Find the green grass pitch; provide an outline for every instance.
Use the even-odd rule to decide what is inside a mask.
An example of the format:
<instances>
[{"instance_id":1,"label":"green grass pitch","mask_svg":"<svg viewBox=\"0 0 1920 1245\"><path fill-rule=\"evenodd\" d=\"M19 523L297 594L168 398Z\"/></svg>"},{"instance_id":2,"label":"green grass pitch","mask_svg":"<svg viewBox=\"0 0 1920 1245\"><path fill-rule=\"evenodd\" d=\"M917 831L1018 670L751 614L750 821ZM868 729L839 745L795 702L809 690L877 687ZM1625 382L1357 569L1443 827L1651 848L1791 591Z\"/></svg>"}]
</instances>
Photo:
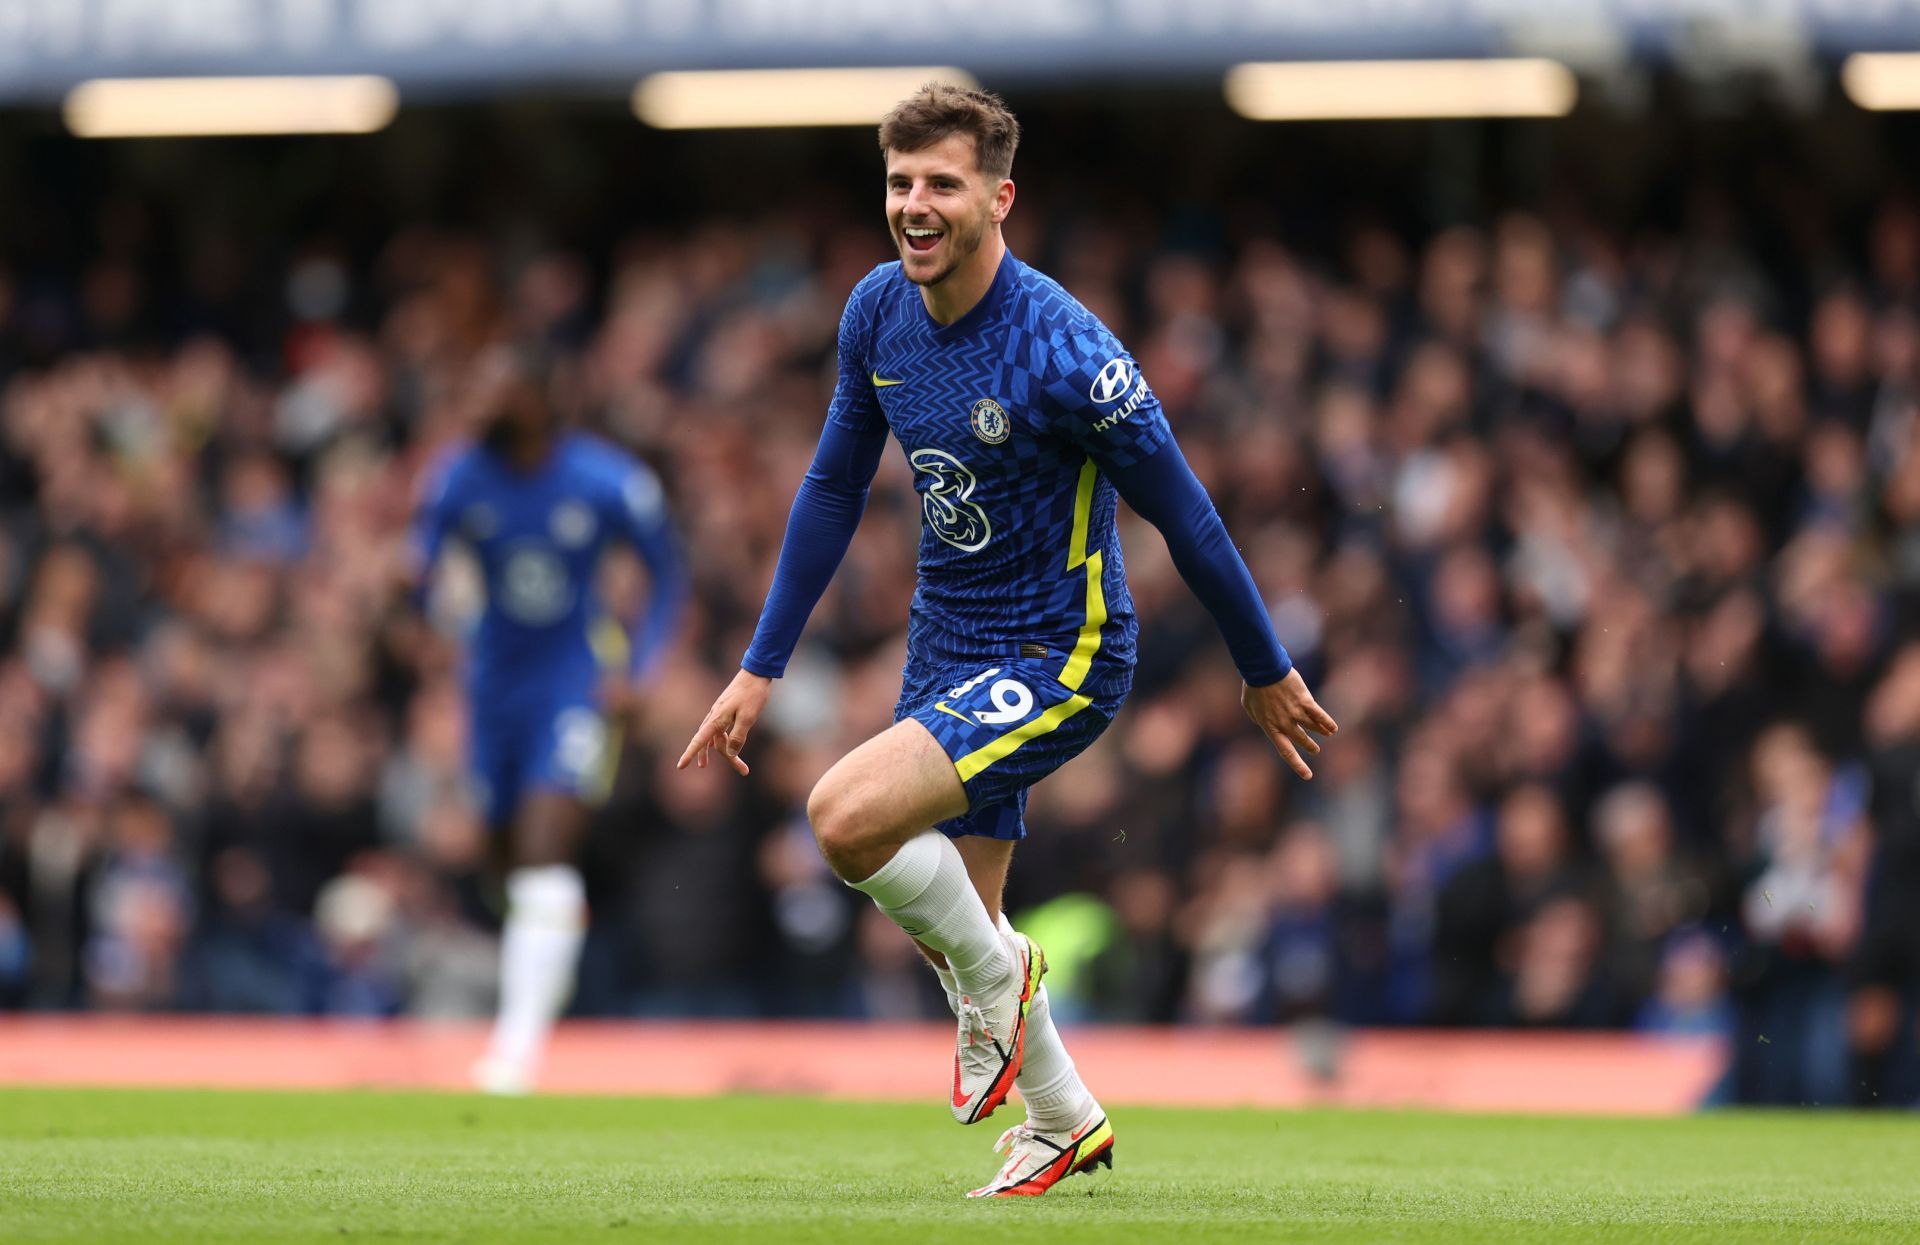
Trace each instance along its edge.
<instances>
[{"instance_id":1,"label":"green grass pitch","mask_svg":"<svg viewBox=\"0 0 1920 1245\"><path fill-rule=\"evenodd\" d=\"M545 1098L511 1101L431 1094L291 1094L0 1090L0 1242L581 1241L1014 1243L1216 1241L1860 1242L1920 1241L1920 1118L1730 1113L1678 1120L1529 1119L1390 1113L1128 1110L1117 1113L1116 1170L1071 1179L1045 1198L969 1203L960 1194L992 1173L991 1145L1019 1107L968 1131L952 1125L941 1105L866 1105L749 1097L708 1100Z\"/></svg>"}]
</instances>

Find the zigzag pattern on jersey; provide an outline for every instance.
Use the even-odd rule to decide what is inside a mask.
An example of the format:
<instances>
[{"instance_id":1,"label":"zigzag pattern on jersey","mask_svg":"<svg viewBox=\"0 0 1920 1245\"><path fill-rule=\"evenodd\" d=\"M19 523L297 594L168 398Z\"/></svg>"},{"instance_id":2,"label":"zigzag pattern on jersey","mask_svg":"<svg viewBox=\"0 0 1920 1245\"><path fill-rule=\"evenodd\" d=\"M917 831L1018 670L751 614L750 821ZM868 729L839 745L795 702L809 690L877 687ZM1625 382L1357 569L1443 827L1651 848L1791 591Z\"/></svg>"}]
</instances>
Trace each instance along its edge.
<instances>
[{"instance_id":1,"label":"zigzag pattern on jersey","mask_svg":"<svg viewBox=\"0 0 1920 1245\"><path fill-rule=\"evenodd\" d=\"M988 296L962 322L942 328L928 317L918 291L893 264L878 269L856 289L868 328L861 374L892 382L872 393L909 460L924 507L911 645L921 656L992 658L1011 642L1038 641L1065 657L1087 620L1087 554L1099 552L1106 618L1098 650L1102 663L1131 667L1136 626L1115 524L1116 496L1111 483L1099 477L1089 506L1083 549L1071 549L1079 476L1089 457L1072 396L1086 393L1100 367L1123 350L1098 321L1058 285L1009 256ZM1152 452L1165 437L1157 406L1134 427L1121 426L1101 447L1114 462L1128 462ZM977 434L971 411L984 398L1004 408L1010 426L1004 439L993 443Z\"/></svg>"}]
</instances>

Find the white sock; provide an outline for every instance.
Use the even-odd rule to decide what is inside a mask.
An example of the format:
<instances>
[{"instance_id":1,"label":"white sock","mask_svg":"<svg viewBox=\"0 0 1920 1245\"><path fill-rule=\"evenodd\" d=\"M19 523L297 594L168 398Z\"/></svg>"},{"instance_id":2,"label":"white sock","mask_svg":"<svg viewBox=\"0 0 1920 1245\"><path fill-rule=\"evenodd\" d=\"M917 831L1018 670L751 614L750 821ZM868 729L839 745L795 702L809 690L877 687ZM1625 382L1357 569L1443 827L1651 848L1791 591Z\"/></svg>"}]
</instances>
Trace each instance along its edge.
<instances>
[{"instance_id":1,"label":"white sock","mask_svg":"<svg viewBox=\"0 0 1920 1245\"><path fill-rule=\"evenodd\" d=\"M988 994L1005 987L1013 971L1013 957L974 888L961 856L947 836L931 829L906 842L886 865L863 881L850 884L871 897L882 911L912 936L945 956L962 993Z\"/></svg>"},{"instance_id":2,"label":"white sock","mask_svg":"<svg viewBox=\"0 0 1920 1245\"><path fill-rule=\"evenodd\" d=\"M1025 1103L1030 1123L1043 1132L1069 1131L1084 1121L1097 1104L1080 1077L1051 1018L1049 995L1043 982L1029 1011L1023 1067L1015 1083ZM1003 911L998 918L1001 934L1010 940L1015 934Z\"/></svg>"},{"instance_id":3,"label":"white sock","mask_svg":"<svg viewBox=\"0 0 1920 1245\"><path fill-rule=\"evenodd\" d=\"M507 878L508 912L502 939L502 965L499 1012L490 1047L490 1057L531 1073L553 1024L571 994L575 969L585 930L586 907L583 881L578 871L568 864L516 869Z\"/></svg>"}]
</instances>

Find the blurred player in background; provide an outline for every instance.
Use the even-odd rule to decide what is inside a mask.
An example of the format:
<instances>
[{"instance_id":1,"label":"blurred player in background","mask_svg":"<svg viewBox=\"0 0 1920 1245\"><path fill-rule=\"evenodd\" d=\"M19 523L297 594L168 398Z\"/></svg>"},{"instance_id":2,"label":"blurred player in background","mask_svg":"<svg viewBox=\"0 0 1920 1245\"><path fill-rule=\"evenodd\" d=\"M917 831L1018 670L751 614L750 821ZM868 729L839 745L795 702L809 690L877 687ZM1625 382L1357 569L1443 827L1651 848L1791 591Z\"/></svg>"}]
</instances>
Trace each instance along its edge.
<instances>
[{"instance_id":1,"label":"blurred player in background","mask_svg":"<svg viewBox=\"0 0 1920 1245\"><path fill-rule=\"evenodd\" d=\"M1014 843L1023 837L1026 789L1088 747L1104 730L1130 690L1137 630L1114 517L1118 495L1163 532L1179 571L1216 619L1246 684L1242 705L1303 779L1318 734L1335 731L1277 640L1265 605L1208 496L1185 462L1154 394L1114 335L1060 286L1008 254L1000 229L1014 202L1011 167L1019 125L998 97L934 83L896 107L881 125L888 222L901 259L877 268L855 287L840 324L838 382L815 458L793 506L773 586L742 668L696 732L679 764L706 764L717 747L743 775L742 748L856 528L890 428L913 466L924 518L906 667L894 726L837 762L814 788L807 811L826 861L917 941L938 972L959 1022L951 1110L963 1125L988 1117L1017 1084L1029 1119L1002 1135L1003 1167L975 1196L1043 1193L1067 1175L1112 1163L1113 1129L1077 1073L1050 1018L1041 949L1006 923L1000 903Z\"/></svg>"},{"instance_id":2,"label":"blurred player in background","mask_svg":"<svg viewBox=\"0 0 1920 1245\"><path fill-rule=\"evenodd\" d=\"M590 807L610 791L621 743L619 725L635 707L636 685L676 634L688 586L658 480L650 469L611 444L564 428L550 396L551 359L541 348L499 346L482 355L471 380L478 441L455 450L435 468L416 518L416 566L424 582L449 538L471 548L485 582L485 606L470 642L466 674L471 724L471 754L486 822L500 836L508 864L499 1010L488 1053L474 1068L478 1087L494 1093L521 1093L531 1089L547 1035L570 994L586 921L584 884L576 865ZM645 562L651 582L648 606L631 638L596 606L595 575L602 552L614 541L627 541Z\"/></svg>"}]
</instances>

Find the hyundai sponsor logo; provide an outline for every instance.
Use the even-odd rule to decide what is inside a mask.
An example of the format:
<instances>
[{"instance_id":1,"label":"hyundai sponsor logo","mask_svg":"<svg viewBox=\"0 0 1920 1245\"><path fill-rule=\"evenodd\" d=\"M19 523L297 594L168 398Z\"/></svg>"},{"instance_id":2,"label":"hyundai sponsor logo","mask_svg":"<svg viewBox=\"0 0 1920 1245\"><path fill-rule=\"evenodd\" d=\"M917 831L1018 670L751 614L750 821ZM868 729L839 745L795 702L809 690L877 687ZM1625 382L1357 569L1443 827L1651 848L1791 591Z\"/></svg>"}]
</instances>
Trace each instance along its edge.
<instances>
[{"instance_id":1,"label":"hyundai sponsor logo","mask_svg":"<svg viewBox=\"0 0 1920 1245\"><path fill-rule=\"evenodd\" d=\"M1097 375L1090 390L1090 396L1097 405L1112 402L1128 392L1134 377L1133 365L1125 357L1117 357L1105 365Z\"/></svg>"}]
</instances>

